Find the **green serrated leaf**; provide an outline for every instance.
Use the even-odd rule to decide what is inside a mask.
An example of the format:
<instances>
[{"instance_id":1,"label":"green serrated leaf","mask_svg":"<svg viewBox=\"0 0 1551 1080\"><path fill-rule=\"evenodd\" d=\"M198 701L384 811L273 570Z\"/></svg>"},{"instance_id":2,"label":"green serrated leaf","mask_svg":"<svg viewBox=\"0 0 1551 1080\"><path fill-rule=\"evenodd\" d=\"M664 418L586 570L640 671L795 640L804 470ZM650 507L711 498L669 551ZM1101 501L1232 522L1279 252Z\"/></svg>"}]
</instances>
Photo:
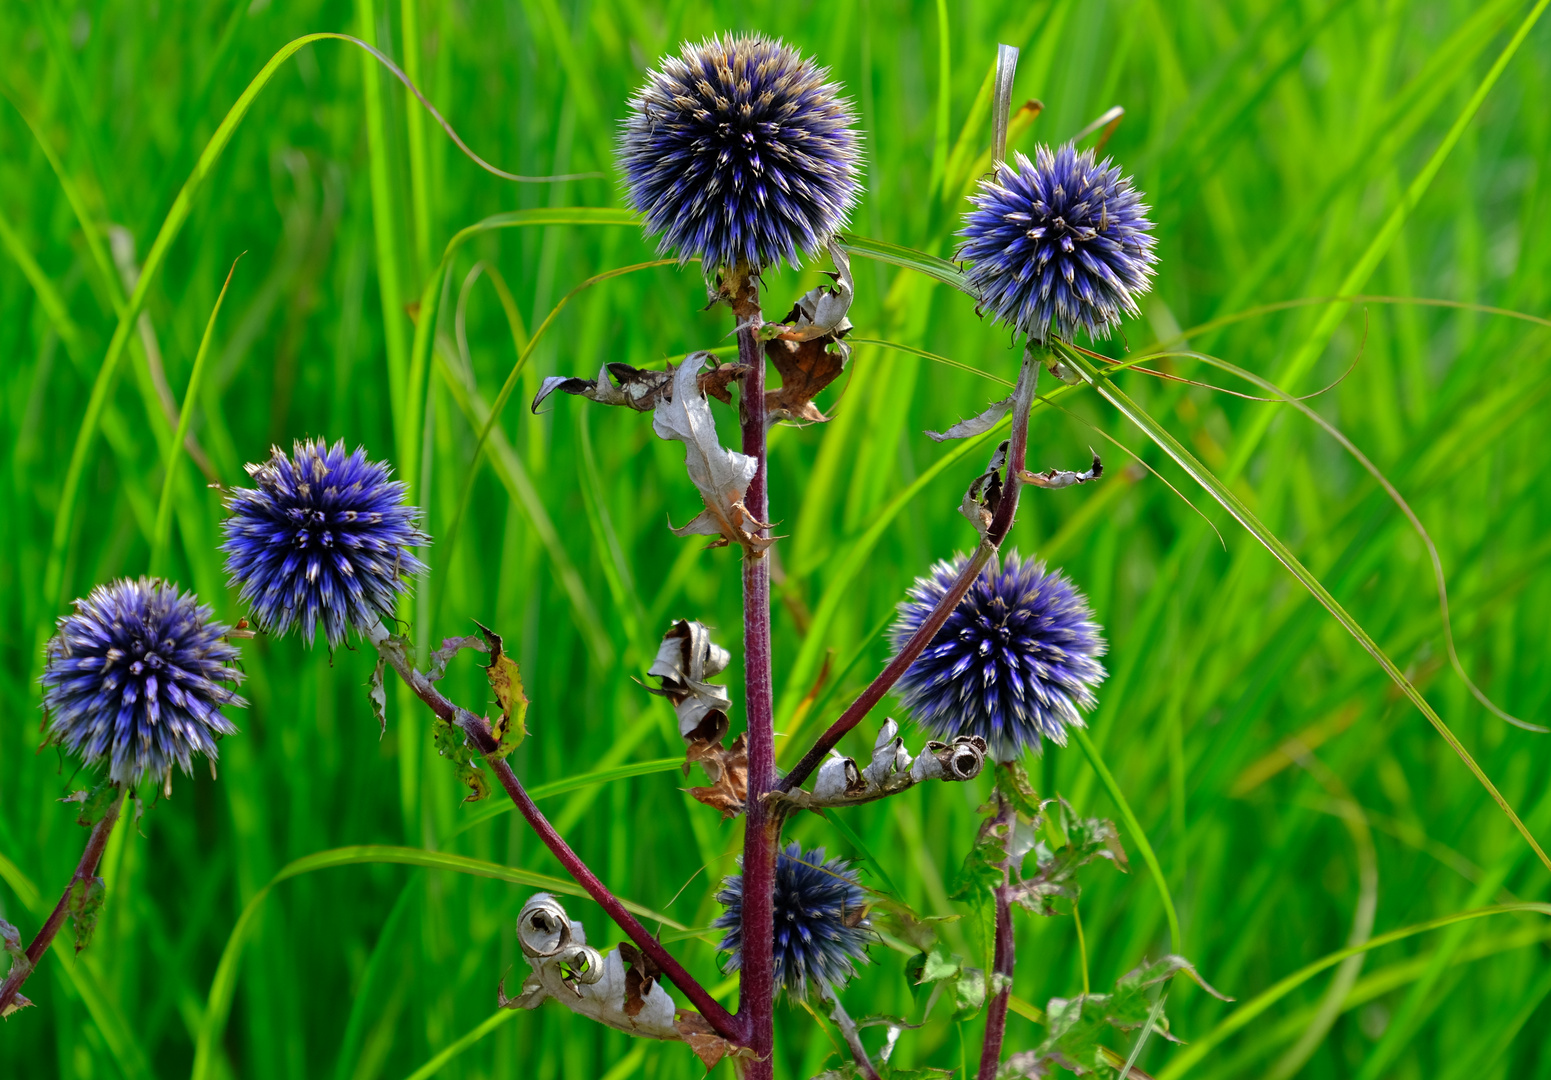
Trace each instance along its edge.
<instances>
[{"instance_id":1,"label":"green serrated leaf","mask_svg":"<svg viewBox=\"0 0 1551 1080\"><path fill-rule=\"evenodd\" d=\"M25 977L31 972L32 966L25 949L21 944L20 934L17 928L0 917L0 944L10 959L8 975L15 974Z\"/></svg>"},{"instance_id":2,"label":"green serrated leaf","mask_svg":"<svg viewBox=\"0 0 1551 1080\"><path fill-rule=\"evenodd\" d=\"M78 879L73 882L68 893L66 908L73 922L77 954L88 946L94 933L99 915L105 899L105 885L102 878L93 876L86 879Z\"/></svg>"},{"instance_id":3,"label":"green serrated leaf","mask_svg":"<svg viewBox=\"0 0 1551 1080\"><path fill-rule=\"evenodd\" d=\"M369 698L374 718L378 720L380 728L379 739L383 738L386 729L384 676L386 663L385 657L379 654L376 664L369 683Z\"/></svg>"},{"instance_id":4,"label":"green serrated leaf","mask_svg":"<svg viewBox=\"0 0 1551 1080\"><path fill-rule=\"evenodd\" d=\"M1041 818L1042 805L1022 762L999 763L995 770L995 791L1010 803L1018 814L1030 822Z\"/></svg>"},{"instance_id":5,"label":"green serrated leaf","mask_svg":"<svg viewBox=\"0 0 1551 1080\"><path fill-rule=\"evenodd\" d=\"M481 768L473 763L474 751L468 744L461 729L435 716L432 723L433 743L440 755L449 759L454 765L459 781L469 788L470 792L463 801L468 802L480 801L490 794L489 783Z\"/></svg>"},{"instance_id":6,"label":"green serrated leaf","mask_svg":"<svg viewBox=\"0 0 1551 1080\"><path fill-rule=\"evenodd\" d=\"M79 803L81 807L77 820L78 824L86 828L92 828L105 817L114 804L118 796L118 784L105 776L90 789L77 790L60 801Z\"/></svg>"},{"instance_id":7,"label":"green serrated leaf","mask_svg":"<svg viewBox=\"0 0 1551 1080\"><path fill-rule=\"evenodd\" d=\"M496 760L503 759L522 742L526 735L525 716L529 702L525 695L518 664L504 653L502 636L476 622L483 635L491 657L487 670L487 677L500 709L500 715L491 726L497 743L497 751L488 756Z\"/></svg>"},{"instance_id":8,"label":"green serrated leaf","mask_svg":"<svg viewBox=\"0 0 1551 1080\"><path fill-rule=\"evenodd\" d=\"M906 974L913 995L919 996L919 988L957 976L961 969L960 958L943 950L939 947L935 947L928 951L924 951L911 958L906 964Z\"/></svg>"},{"instance_id":9,"label":"green serrated leaf","mask_svg":"<svg viewBox=\"0 0 1551 1080\"><path fill-rule=\"evenodd\" d=\"M978 1014L983 1007L987 996L987 978L984 970L977 968L964 968L954 983L954 1009L953 1018L957 1021L967 1020Z\"/></svg>"}]
</instances>

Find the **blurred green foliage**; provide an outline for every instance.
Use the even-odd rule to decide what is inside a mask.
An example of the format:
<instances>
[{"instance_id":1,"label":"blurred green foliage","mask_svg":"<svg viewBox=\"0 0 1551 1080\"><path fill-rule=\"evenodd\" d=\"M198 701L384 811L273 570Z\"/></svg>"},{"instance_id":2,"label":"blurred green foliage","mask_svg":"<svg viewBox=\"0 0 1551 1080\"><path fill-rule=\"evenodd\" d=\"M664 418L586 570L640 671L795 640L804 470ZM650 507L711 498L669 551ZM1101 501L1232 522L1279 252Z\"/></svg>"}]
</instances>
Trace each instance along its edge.
<instances>
[{"instance_id":1,"label":"blurred green foliage","mask_svg":"<svg viewBox=\"0 0 1551 1080\"><path fill-rule=\"evenodd\" d=\"M737 556L668 534L698 506L677 448L652 437L647 418L567 398L524 409L545 374L591 375L607 360L643 366L728 341L694 268L643 268L578 293L538 343L469 487L474 435L529 333L584 278L655 257L634 227L555 225L477 234L453 258L420 425L401 406L421 288L456 229L519 208L619 205L611 149L616 123L647 64L682 40L732 28L779 34L830 66L854 96L866 129L868 189L855 232L943 256L990 135L978 101L999 41L1023 48L1015 95L1047 106L1014 146L1066 139L1114 103L1128 111L1107 147L1148 193L1162 242L1159 287L1111 355L1274 301L1355 292L1464 301L1543 316L1551 307L1551 27L1535 25L1390 244L1373 241L1532 7L1518 0L885 2L550 0L196 4L38 1L1 7L0 372L0 912L30 938L80 854L70 762L36 751L39 651L53 620L94 583L147 570L176 413L226 270L240 254L192 415L196 448L175 467L169 572L234 620L217 553L220 494L275 442L326 434L404 464L438 542L411 616L420 647L483 622L504 634L533 704L514 766L533 786L681 752L670 708L636 684L670 618L701 618L738 655ZM265 889L290 861L344 845L400 845L554 876L559 868L513 815L463 805L455 775L431 752L429 716L390 690L382 739L366 695L372 657L258 638L243 647L251 707L222 749L219 777L182 778L136 829L119 829L103 862L108 898L89 951L54 950L27 988L38 1005L0 1027L0 1076L138 1079L187 1075L206 1031L208 1076L403 1078L477 1029L438 1076L700 1076L686 1048L629 1041L556 1008L492 1018L497 981L519 961L511 923L531 887L447 870L336 859ZM1181 915L1184 951L1213 984L1243 1001L1370 925L1376 933L1507 898L1544 899L1548 876L1479 785L1375 664L1253 539L1094 394L1036 413L1033 465L1081 466L1091 443L1108 464L1101 484L1026 496L1011 544L1065 566L1091 597L1112 645L1093 736L1156 848ZM1544 326L1479 311L1376 302L1268 311L1189 337L1190 343L1306 394L1355 369L1313 405L1363 447L1419 511L1442 554L1462 661L1494 701L1530 721L1551 717L1551 480L1542 467L1551 407L1551 335ZM921 274L858 258L855 334L949 357L984 375L861 344L840 387L820 400L834 422L773 434L778 720L787 761L887 656L879 628L914 576L974 539L955 507L981 461L923 438L1002 394L1018 357L965 297ZM1132 372L1118 380L1278 533L1424 692L1540 838L1551 837L1551 743L1486 713L1448 666L1427 552L1383 491L1330 439L1289 409ZM1188 1075L1341 1077L1551 1077L1548 926L1541 916L1499 916L1409 938L1307 983L1192 1067ZM620 895L701 928L742 836L657 771L553 794L544 808ZM338 40L304 46L258 96L204 185L148 293L71 507L60 498L90 390L138 267L221 117L276 49L306 32L369 29L480 155L516 173L602 173L559 184L511 184L477 170L373 62ZM1019 915L1018 998L1034 1003L1099 988L1169 947L1159 895L1139 865L1086 879L1081 922ZM791 834L871 861L918 911L951 913L944 883L970 846L988 777L848 811L843 831L810 814ZM945 1011L901 1039L894 1063L956 1067L978 1056L979 1023L953 1024ZM850 1013L913 1012L903 956L882 945L846 997ZM1083 813L1119 816L1081 753L1056 749L1032 769ZM778 1075L812 1076L834 1047L806 1013L782 1008ZM1168 1002L1174 1033L1197 1040L1235 1008L1181 983ZM228 1017L207 1007L218 964L246 907ZM812 267L765 275L772 313L818 279ZM673 947L707 983L720 984L713 942L691 937ZM476 707L489 693L467 654L442 685ZM596 944L620 939L587 901L570 900ZM1230 377L1176 357L1153 369L1226 385ZM1007 1049L1033 1048L1044 1029L1015 1015ZM984 948L969 920L944 931L967 956ZM1156 1075L1178 1051L1154 1039L1138 1063ZM1174 492L1103 437L1111 435L1180 490ZM58 590L44 589L59 522Z\"/></svg>"}]
</instances>

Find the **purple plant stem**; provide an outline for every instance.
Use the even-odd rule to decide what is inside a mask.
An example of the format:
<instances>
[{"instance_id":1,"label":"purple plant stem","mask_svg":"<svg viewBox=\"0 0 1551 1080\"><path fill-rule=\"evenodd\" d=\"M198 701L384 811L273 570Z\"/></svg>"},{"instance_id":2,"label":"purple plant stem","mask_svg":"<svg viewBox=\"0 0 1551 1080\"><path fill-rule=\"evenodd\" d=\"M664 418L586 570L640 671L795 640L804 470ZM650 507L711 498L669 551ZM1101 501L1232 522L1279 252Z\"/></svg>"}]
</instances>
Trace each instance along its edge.
<instances>
[{"instance_id":1,"label":"purple plant stem","mask_svg":"<svg viewBox=\"0 0 1551 1080\"><path fill-rule=\"evenodd\" d=\"M882 699L932 640L1000 546L1014 522L1022 483L1017 476L1026 466L1028 420L1034 397L1039 364L1032 351L1026 349L1015 394L1006 479L989 527L979 546L935 608L900 651L818 740L793 769L778 782L778 790L786 793L801 785L837 743Z\"/></svg>"},{"instance_id":2,"label":"purple plant stem","mask_svg":"<svg viewBox=\"0 0 1551 1080\"><path fill-rule=\"evenodd\" d=\"M744 1074L751 1080L766 1080L773 1076L774 948L773 890L780 820L763 797L776 786L771 655L769 559L764 552L747 549L743 561L745 703L747 716L748 780L743 868L744 873L739 1017L746 1025L747 1044L757 1055ZM768 503L764 344L756 337L761 318L757 278L746 270L734 271L731 286L742 374L740 396L742 452L756 460L757 469L743 499L747 511L759 522L768 521Z\"/></svg>"},{"instance_id":3,"label":"purple plant stem","mask_svg":"<svg viewBox=\"0 0 1551 1080\"><path fill-rule=\"evenodd\" d=\"M93 828L77 868L52 912L26 951L28 966L20 968L14 962L11 971L0 990L0 1016L11 1005L28 977L33 972L60 929L66 916L69 897L76 883L88 880L94 875L112 831L119 818L124 795L122 789L106 814Z\"/></svg>"},{"instance_id":4,"label":"purple plant stem","mask_svg":"<svg viewBox=\"0 0 1551 1080\"><path fill-rule=\"evenodd\" d=\"M1003 866L1003 884L993 890L995 901L995 930L992 975L994 981L998 975L1005 979L1003 987L993 997L987 1012L986 1030L978 1075L979 1080L995 1080L1003 1045L1015 959L1015 941L1009 897L1010 865L1009 859ZM997 821L1010 830L1015 827L1015 813L1009 801L999 797Z\"/></svg>"},{"instance_id":5,"label":"purple plant stem","mask_svg":"<svg viewBox=\"0 0 1551 1080\"><path fill-rule=\"evenodd\" d=\"M442 720L457 725L485 758L520 813L571 876L689 1000L719 1034L730 1041L743 1043L743 1030L738 1020L711 997L709 993L622 904L569 846L533 802L506 761L489 758L499 749L485 719L448 701L425 675L414 668L400 648L383 648L382 639L374 639L379 651L414 693Z\"/></svg>"}]
</instances>

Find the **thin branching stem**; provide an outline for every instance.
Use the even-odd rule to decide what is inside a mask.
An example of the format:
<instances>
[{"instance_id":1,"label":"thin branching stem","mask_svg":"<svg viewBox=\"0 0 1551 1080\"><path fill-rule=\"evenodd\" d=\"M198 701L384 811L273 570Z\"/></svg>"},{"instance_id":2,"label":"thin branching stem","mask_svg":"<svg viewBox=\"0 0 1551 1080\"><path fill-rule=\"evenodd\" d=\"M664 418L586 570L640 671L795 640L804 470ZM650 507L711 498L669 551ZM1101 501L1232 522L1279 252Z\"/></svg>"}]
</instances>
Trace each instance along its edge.
<instances>
[{"instance_id":1,"label":"thin branching stem","mask_svg":"<svg viewBox=\"0 0 1551 1080\"><path fill-rule=\"evenodd\" d=\"M26 951L26 963L13 962L11 971L0 990L0 1016L4 1015L17 996L22 986L38 964L60 929L67 914L71 893L78 883L89 881L94 875L113 829L119 818L124 796L122 788L102 819L95 824L77 868L52 912Z\"/></svg>"},{"instance_id":2,"label":"thin branching stem","mask_svg":"<svg viewBox=\"0 0 1551 1080\"><path fill-rule=\"evenodd\" d=\"M987 564L997 552L1014 522L1022 482L1017 478L1026 468L1028 421L1036 389L1039 363L1033 348L1027 348L1014 395L1013 417L1005 484L986 533L970 559L935 608L886 667L816 742L800 761L778 784L779 791L788 792L801 785L839 742L884 697L935 636Z\"/></svg>"},{"instance_id":3,"label":"thin branching stem","mask_svg":"<svg viewBox=\"0 0 1551 1080\"><path fill-rule=\"evenodd\" d=\"M564 868L604 910L642 952L650 956L666 977L684 994L712 1027L728 1041L742 1042L740 1023L672 956L574 852L543 815L506 762L492 757L499 749L486 720L446 699L426 675L413 667L404 651L379 646L387 631L381 630L381 637L372 636L380 652L405 683L439 718L460 728L480 754L484 756L517 809Z\"/></svg>"}]
</instances>

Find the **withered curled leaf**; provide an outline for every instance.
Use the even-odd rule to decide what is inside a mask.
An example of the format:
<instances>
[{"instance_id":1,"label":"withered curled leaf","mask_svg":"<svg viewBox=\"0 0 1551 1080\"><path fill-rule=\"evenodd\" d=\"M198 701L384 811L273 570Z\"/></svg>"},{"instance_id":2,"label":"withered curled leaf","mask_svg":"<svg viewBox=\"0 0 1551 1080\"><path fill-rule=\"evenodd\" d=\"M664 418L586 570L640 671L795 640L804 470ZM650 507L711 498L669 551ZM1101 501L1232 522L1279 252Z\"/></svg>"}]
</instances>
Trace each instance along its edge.
<instances>
[{"instance_id":1,"label":"withered curled leaf","mask_svg":"<svg viewBox=\"0 0 1551 1080\"><path fill-rule=\"evenodd\" d=\"M848 253L831 238L828 249L836 269L826 273L835 283L829 286L820 285L801 296L782 324L765 327L764 334L774 333L783 340L805 342L828 336L841 337L852 328L847 316L854 297L854 290Z\"/></svg>"},{"instance_id":2,"label":"withered curled leaf","mask_svg":"<svg viewBox=\"0 0 1551 1080\"><path fill-rule=\"evenodd\" d=\"M842 373L851 353L843 338L853 329L847 315L854 295L848 254L831 241L830 251L836 267L833 286L818 286L800 298L782 323L763 326L761 336L766 338L766 354L781 377L781 387L766 392L767 420L825 422L829 419L813 403L813 398Z\"/></svg>"},{"instance_id":3,"label":"withered curled leaf","mask_svg":"<svg viewBox=\"0 0 1551 1080\"><path fill-rule=\"evenodd\" d=\"M654 960L631 943L623 942L617 947L620 955L626 964L624 1012L627 1016L637 1017L645 1006L646 1001L662 972Z\"/></svg>"},{"instance_id":4,"label":"withered curled leaf","mask_svg":"<svg viewBox=\"0 0 1551 1080\"><path fill-rule=\"evenodd\" d=\"M740 733L729 749L719 742L701 741L691 742L686 753L686 765L698 761L712 782L709 786L690 788L689 792L695 799L720 811L724 819L735 816L745 811L748 792L748 759L745 734Z\"/></svg>"},{"instance_id":5,"label":"withered curled leaf","mask_svg":"<svg viewBox=\"0 0 1551 1080\"><path fill-rule=\"evenodd\" d=\"M711 546L738 543L750 551L761 552L773 542L757 533L767 525L754 519L742 502L758 466L756 459L721 446L710 409L696 382L709 353L692 354L676 371L671 398L660 399L654 409L653 430L662 438L685 444L687 473L702 497L707 508L682 527L671 528L676 536L705 535L719 538Z\"/></svg>"},{"instance_id":6,"label":"withered curled leaf","mask_svg":"<svg viewBox=\"0 0 1551 1080\"><path fill-rule=\"evenodd\" d=\"M1018 475L1020 480L1033 486L1048 489L1057 489L1085 483L1100 478L1103 473L1103 466L1099 455L1090 448L1091 466L1087 471L1080 471L1050 469L1040 473L1033 473L1026 470L1020 471Z\"/></svg>"},{"instance_id":7,"label":"withered curled leaf","mask_svg":"<svg viewBox=\"0 0 1551 1080\"><path fill-rule=\"evenodd\" d=\"M727 713L732 703L727 688L706 681L726 669L731 659L729 652L712 641L708 627L695 620L678 620L664 637L648 674L662 679L661 689L648 688L649 692L666 697L672 702L678 718L680 735L686 739L720 740L727 730Z\"/></svg>"},{"instance_id":8,"label":"withered curled leaf","mask_svg":"<svg viewBox=\"0 0 1551 1080\"><path fill-rule=\"evenodd\" d=\"M926 431L927 437L937 442L942 442L947 440L968 438L988 432L1010 412L1014 404L1014 398L1010 396L992 404L980 414L972 418L960 421L942 432Z\"/></svg>"},{"instance_id":9,"label":"withered curled leaf","mask_svg":"<svg viewBox=\"0 0 1551 1080\"><path fill-rule=\"evenodd\" d=\"M479 637L472 635L443 639L442 646L430 654L426 677L434 683L445 676L447 665L459 650L467 648L482 652L488 651L486 643Z\"/></svg>"},{"instance_id":10,"label":"withered curled leaf","mask_svg":"<svg viewBox=\"0 0 1551 1080\"><path fill-rule=\"evenodd\" d=\"M987 534L1001 499L1003 484L1001 472L1007 463L1009 441L1003 440L989 459L986 471L973 481L961 501L960 511L976 528L982 537Z\"/></svg>"},{"instance_id":11,"label":"withered curled leaf","mask_svg":"<svg viewBox=\"0 0 1551 1080\"><path fill-rule=\"evenodd\" d=\"M526 735L525 716L529 702L525 695L518 664L504 653L502 637L476 621L484 637L491 659L487 669L487 678L501 711L499 716L492 725L492 733L498 745L497 752L488 756L495 760L503 759L522 742Z\"/></svg>"},{"instance_id":12,"label":"withered curled leaf","mask_svg":"<svg viewBox=\"0 0 1551 1080\"><path fill-rule=\"evenodd\" d=\"M753 1059L757 1057L752 1050L727 1041L697 1012L687 1009L678 1009L675 1015L675 1024L680 1038L689 1045L708 1071L712 1069L726 1057Z\"/></svg>"},{"instance_id":13,"label":"withered curled leaf","mask_svg":"<svg viewBox=\"0 0 1551 1080\"><path fill-rule=\"evenodd\" d=\"M650 412L662 401L672 396L677 366L669 365L663 370L639 369L624 363L613 362L602 365L595 380L572 377L554 376L545 378L530 408L536 413L543 401L556 392L579 396L603 404L628 407L636 411ZM702 394L710 393L726 404L732 400L726 386L745 370L737 365L718 365L698 376L698 385Z\"/></svg>"}]
</instances>

